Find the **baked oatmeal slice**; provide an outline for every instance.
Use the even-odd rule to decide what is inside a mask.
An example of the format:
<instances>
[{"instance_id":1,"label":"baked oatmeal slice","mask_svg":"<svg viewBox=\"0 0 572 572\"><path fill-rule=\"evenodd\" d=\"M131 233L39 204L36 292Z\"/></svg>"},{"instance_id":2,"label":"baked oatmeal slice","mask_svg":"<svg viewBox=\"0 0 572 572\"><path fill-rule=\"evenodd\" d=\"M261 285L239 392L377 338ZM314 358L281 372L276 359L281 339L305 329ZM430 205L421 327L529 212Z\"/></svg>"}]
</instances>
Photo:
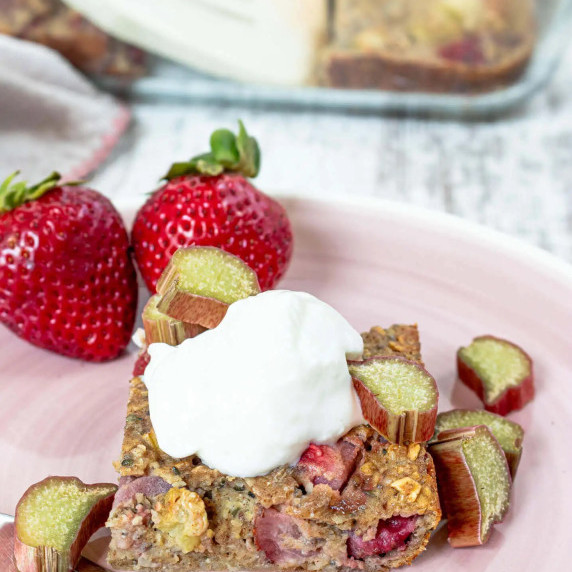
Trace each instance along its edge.
<instances>
[{"instance_id":1,"label":"baked oatmeal slice","mask_svg":"<svg viewBox=\"0 0 572 572\"><path fill-rule=\"evenodd\" d=\"M113 535L108 560L115 569L150 571L160 568L169 572L196 570L249 570L279 568L298 570L386 570L410 563L424 548L441 515L432 460L423 445L400 446L388 443L368 425L357 426L332 445L309 445L296 466L281 466L267 475L253 478L233 478L205 466L197 456L180 459L171 458L158 448L150 420L146 387L140 377L134 377L131 384L122 455L116 464L121 484L108 524ZM377 327L364 334L365 356L396 355L421 363L419 338L416 326L396 325L386 329Z\"/></svg>"},{"instance_id":2,"label":"baked oatmeal slice","mask_svg":"<svg viewBox=\"0 0 572 572\"><path fill-rule=\"evenodd\" d=\"M482 93L508 86L521 76L533 53L537 37L536 3L531 0L378 0L337 0L335 14L332 20L332 41L325 50L318 65L318 77L322 83L331 87L445 93Z\"/></svg>"}]
</instances>

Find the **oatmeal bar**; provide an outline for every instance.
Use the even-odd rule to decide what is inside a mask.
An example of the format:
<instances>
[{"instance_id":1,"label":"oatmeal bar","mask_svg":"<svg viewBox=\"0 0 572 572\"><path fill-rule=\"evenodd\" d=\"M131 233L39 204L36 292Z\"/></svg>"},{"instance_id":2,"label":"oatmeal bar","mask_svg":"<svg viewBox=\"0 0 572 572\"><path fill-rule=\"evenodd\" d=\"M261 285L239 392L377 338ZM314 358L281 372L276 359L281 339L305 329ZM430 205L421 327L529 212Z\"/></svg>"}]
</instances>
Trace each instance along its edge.
<instances>
[{"instance_id":1,"label":"oatmeal bar","mask_svg":"<svg viewBox=\"0 0 572 572\"><path fill-rule=\"evenodd\" d=\"M77 12L69 8L60 0L0 0L0 33L45 45L59 52L80 70L90 73L115 75L127 77L136 77L142 75L145 71L144 55L140 50L113 38L106 34Z\"/></svg>"},{"instance_id":2,"label":"oatmeal bar","mask_svg":"<svg viewBox=\"0 0 572 572\"><path fill-rule=\"evenodd\" d=\"M224 570L288 568L296 570L386 570L410 563L424 548L441 515L432 460L423 445L400 446L388 443L368 425L356 426L333 445L310 445L296 466L281 466L267 475L253 478L230 477L208 467L196 456L173 459L159 450L150 421L146 387L138 376L131 383L122 455L117 464L121 485L108 524L113 535L108 560L115 569L150 571L159 568L170 572L196 570ZM387 329L375 328L363 335L366 355L399 355L421 362L417 326L393 326Z\"/></svg>"},{"instance_id":3,"label":"oatmeal bar","mask_svg":"<svg viewBox=\"0 0 572 572\"><path fill-rule=\"evenodd\" d=\"M335 87L408 91L449 92L486 92L512 83L521 75L531 56L536 38L535 9L531 0L390 0L337 0L334 21L334 39L324 56L321 66L322 83Z\"/></svg>"}]
</instances>

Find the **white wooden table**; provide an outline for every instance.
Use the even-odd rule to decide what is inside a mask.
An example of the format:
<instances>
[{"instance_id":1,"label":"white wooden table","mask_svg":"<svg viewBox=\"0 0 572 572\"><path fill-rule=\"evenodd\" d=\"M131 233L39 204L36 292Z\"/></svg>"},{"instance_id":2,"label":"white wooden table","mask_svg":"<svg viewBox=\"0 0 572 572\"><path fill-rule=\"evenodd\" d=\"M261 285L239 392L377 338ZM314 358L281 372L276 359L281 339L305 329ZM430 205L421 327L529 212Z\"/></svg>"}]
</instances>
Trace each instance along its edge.
<instances>
[{"instance_id":1,"label":"white wooden table","mask_svg":"<svg viewBox=\"0 0 572 572\"><path fill-rule=\"evenodd\" d=\"M572 262L572 48L549 88L512 116L491 122L468 123L369 116L349 116L337 113L293 112L214 105L207 106L134 104L134 123L113 154L95 176L92 185L115 199L133 198L142 202L173 161L182 160L206 149L210 132L221 125L235 129L237 119L241 117L263 148L262 170L256 184L267 192L288 191L323 197L344 194L372 196L411 203L455 214L522 238Z\"/></svg>"}]
</instances>

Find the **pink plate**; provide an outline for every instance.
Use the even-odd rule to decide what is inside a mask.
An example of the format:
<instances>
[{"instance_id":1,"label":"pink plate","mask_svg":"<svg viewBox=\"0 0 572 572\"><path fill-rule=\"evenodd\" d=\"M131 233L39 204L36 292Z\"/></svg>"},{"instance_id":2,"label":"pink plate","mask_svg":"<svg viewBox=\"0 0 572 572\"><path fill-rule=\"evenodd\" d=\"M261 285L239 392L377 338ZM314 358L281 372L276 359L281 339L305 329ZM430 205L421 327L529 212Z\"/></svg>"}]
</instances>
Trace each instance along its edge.
<instances>
[{"instance_id":1,"label":"pink plate","mask_svg":"<svg viewBox=\"0 0 572 572\"><path fill-rule=\"evenodd\" d=\"M503 524L498 526L486 547L452 550L447 544L445 529L439 530L425 553L414 564L415 571L561 571L570 569L568 546L571 536L572 495L571 491L572 459L568 449L572 426L572 268L545 253L456 218L392 203L345 200L325 202L291 197L284 200L295 226L295 257L283 287L311 292L338 308L358 329L398 322L419 324L427 366L439 382L442 409L480 406L474 394L455 382L455 352L458 346L467 343L476 335L489 333L508 338L525 348L536 362L537 396L533 402L511 417L526 427L524 454L515 484L511 511ZM78 362L34 348L1 328L0 332L0 512L11 513L25 488L49 474L76 475L88 482L116 480L111 461L119 455L129 379L135 351L112 363L98 365ZM127 220L131 219L137 205L120 205Z\"/></svg>"}]
</instances>

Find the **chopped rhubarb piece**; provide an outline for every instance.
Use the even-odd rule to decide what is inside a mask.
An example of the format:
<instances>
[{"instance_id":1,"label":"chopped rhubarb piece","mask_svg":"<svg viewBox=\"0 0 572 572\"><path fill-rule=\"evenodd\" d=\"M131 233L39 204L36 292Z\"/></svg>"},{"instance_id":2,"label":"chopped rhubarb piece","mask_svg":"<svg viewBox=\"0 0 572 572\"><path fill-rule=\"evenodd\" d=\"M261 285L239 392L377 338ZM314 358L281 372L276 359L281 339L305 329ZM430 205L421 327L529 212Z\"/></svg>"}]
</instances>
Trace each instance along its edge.
<instances>
[{"instance_id":1,"label":"chopped rhubarb piece","mask_svg":"<svg viewBox=\"0 0 572 572\"><path fill-rule=\"evenodd\" d=\"M138 493L150 498L166 493L171 487L171 485L158 476L146 476L129 480L118 489L113 504L114 509L123 502L129 501L134 498Z\"/></svg>"},{"instance_id":2,"label":"chopped rhubarb piece","mask_svg":"<svg viewBox=\"0 0 572 572\"><path fill-rule=\"evenodd\" d=\"M174 346L178 345L186 339L194 337L207 329L197 324L183 322L161 312L157 307L161 299L161 295L154 295L149 300L144 308L142 316L145 333L146 344L157 343L164 343Z\"/></svg>"},{"instance_id":3,"label":"chopped rhubarb piece","mask_svg":"<svg viewBox=\"0 0 572 572\"><path fill-rule=\"evenodd\" d=\"M438 390L435 380L424 368L417 364L398 357L377 357L360 362L352 362L349 368L353 383L360 400L363 414L368 423L389 441L400 444L415 442L423 442L429 440L433 434L438 404Z\"/></svg>"},{"instance_id":4,"label":"chopped rhubarb piece","mask_svg":"<svg viewBox=\"0 0 572 572\"><path fill-rule=\"evenodd\" d=\"M338 491L342 489L347 482L356 465L360 451L359 447L347 441L342 440L334 445L319 445L311 444L302 455L297 466L304 472L306 477L315 485L321 484L325 484Z\"/></svg>"},{"instance_id":5,"label":"chopped rhubarb piece","mask_svg":"<svg viewBox=\"0 0 572 572\"><path fill-rule=\"evenodd\" d=\"M383 555L393 550L397 550L404 549L407 540L414 531L416 526L417 516L404 517L398 515L388 519L379 521L375 538L371 540L365 541L360 537L351 533L347 543L349 557L350 556L357 559L363 559L370 556Z\"/></svg>"},{"instance_id":6,"label":"chopped rhubarb piece","mask_svg":"<svg viewBox=\"0 0 572 572\"><path fill-rule=\"evenodd\" d=\"M448 520L448 540L453 547L474 546L484 544L488 539L494 524L501 521L508 510L511 487L510 471L502 448L486 426L482 425L474 427L448 430L440 433L440 440L429 446L435 464L439 489L439 497Z\"/></svg>"},{"instance_id":7,"label":"chopped rhubarb piece","mask_svg":"<svg viewBox=\"0 0 572 572\"><path fill-rule=\"evenodd\" d=\"M3 572L19 572L14 561L14 536L15 532L13 522L2 526L0 526L0 569ZM99 566L82 558L81 557L75 569L78 572L105 572L105 570Z\"/></svg>"},{"instance_id":8,"label":"chopped rhubarb piece","mask_svg":"<svg viewBox=\"0 0 572 572\"><path fill-rule=\"evenodd\" d=\"M524 429L517 423L499 415L483 410L464 410L459 409L441 413L437 417L433 441L438 441L441 433L448 430L479 425L486 425L499 443L505 454L513 480L514 479L522 452L522 443L524 436Z\"/></svg>"},{"instance_id":9,"label":"chopped rhubarb piece","mask_svg":"<svg viewBox=\"0 0 572 572\"><path fill-rule=\"evenodd\" d=\"M14 550L15 559L20 572L40 572L46 570L57 572L67 572L74 569L78 563L82 550L94 532L104 526L110 511L117 488L114 484L103 484L87 485L74 477L50 477L31 486L22 497L16 508L15 526L16 532Z\"/></svg>"},{"instance_id":10,"label":"chopped rhubarb piece","mask_svg":"<svg viewBox=\"0 0 572 572\"><path fill-rule=\"evenodd\" d=\"M258 547L272 563L284 566L293 566L304 563L307 558L317 553L309 538L305 538L300 527L303 522L296 518L272 508L267 508L257 515L254 524L254 534L256 543Z\"/></svg>"},{"instance_id":11,"label":"chopped rhubarb piece","mask_svg":"<svg viewBox=\"0 0 572 572\"><path fill-rule=\"evenodd\" d=\"M533 364L531 358L518 346L506 340L490 336L482 336L474 339L470 345L459 349L457 355L457 363L459 379L476 393L483 402L486 410L502 415L521 408L534 398Z\"/></svg>"},{"instance_id":12,"label":"chopped rhubarb piece","mask_svg":"<svg viewBox=\"0 0 572 572\"><path fill-rule=\"evenodd\" d=\"M215 328L224 317L229 305L238 300L260 293L260 288L256 274L250 267L239 258L220 249L212 247L190 247L177 249L156 286L161 298L157 305L158 310L167 315L180 321L199 325L208 328Z\"/></svg>"}]
</instances>

